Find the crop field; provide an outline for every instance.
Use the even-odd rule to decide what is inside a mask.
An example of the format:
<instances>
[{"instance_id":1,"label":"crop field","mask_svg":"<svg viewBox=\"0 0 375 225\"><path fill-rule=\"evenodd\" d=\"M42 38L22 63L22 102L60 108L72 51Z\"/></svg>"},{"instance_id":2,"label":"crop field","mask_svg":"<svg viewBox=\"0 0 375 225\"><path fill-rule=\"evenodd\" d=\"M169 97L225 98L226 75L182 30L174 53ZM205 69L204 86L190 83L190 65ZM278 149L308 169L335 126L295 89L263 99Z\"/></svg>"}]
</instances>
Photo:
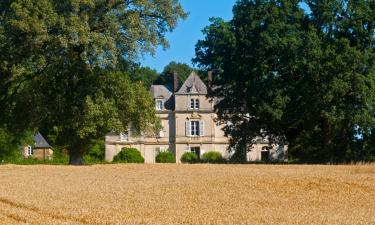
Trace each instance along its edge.
<instances>
[{"instance_id":1,"label":"crop field","mask_svg":"<svg viewBox=\"0 0 375 225\"><path fill-rule=\"evenodd\" d=\"M206 164L188 165L140 165L98 165L77 167L69 166L37 165L30 166L0 165L0 224L206 224L345 224L375 224L375 165L330 166L308 165L210 165Z\"/></svg>"}]
</instances>

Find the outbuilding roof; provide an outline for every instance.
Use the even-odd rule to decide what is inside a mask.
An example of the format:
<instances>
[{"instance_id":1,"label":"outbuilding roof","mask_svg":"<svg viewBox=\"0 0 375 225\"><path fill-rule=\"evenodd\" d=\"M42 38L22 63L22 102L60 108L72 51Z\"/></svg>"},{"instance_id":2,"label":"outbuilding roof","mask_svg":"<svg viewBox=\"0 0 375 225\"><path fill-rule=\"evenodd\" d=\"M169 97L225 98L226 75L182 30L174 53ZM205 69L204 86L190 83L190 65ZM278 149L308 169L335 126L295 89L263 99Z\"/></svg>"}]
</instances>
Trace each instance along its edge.
<instances>
[{"instance_id":1,"label":"outbuilding roof","mask_svg":"<svg viewBox=\"0 0 375 225\"><path fill-rule=\"evenodd\" d=\"M33 138L35 142L35 146L33 147L38 148L51 148L51 146L49 144L42 135L39 132L35 134Z\"/></svg>"}]
</instances>

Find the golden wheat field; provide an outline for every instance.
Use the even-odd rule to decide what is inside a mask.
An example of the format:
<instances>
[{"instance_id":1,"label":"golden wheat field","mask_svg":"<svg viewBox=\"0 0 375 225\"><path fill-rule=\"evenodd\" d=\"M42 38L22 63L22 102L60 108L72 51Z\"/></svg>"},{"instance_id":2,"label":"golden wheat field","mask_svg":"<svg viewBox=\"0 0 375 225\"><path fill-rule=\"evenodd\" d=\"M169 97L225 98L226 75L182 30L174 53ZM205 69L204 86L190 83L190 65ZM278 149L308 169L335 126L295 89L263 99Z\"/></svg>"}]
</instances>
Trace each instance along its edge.
<instances>
[{"instance_id":1,"label":"golden wheat field","mask_svg":"<svg viewBox=\"0 0 375 225\"><path fill-rule=\"evenodd\" d=\"M176 165L99 165L78 167L41 165L28 166L0 165L0 224L216 224L351 224L375 224L375 165L332 166L290 165Z\"/></svg>"}]
</instances>

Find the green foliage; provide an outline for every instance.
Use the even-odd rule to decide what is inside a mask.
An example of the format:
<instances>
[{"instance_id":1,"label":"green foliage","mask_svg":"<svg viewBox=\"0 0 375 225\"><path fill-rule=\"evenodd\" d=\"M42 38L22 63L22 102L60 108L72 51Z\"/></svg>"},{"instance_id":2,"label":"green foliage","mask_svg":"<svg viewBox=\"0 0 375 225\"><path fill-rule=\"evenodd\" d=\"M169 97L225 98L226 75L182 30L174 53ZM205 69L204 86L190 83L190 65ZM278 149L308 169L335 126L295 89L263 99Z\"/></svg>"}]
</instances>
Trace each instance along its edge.
<instances>
[{"instance_id":1,"label":"green foliage","mask_svg":"<svg viewBox=\"0 0 375 225\"><path fill-rule=\"evenodd\" d=\"M373 154L367 149L375 122L375 47L374 31L375 9L370 1L323 1L319 0L299 1L266 0L256 1L239 0L233 8L233 19L227 22L217 18L211 18L211 24L203 30L205 38L197 42L195 62L204 70L215 69L214 89L208 95L221 100L216 106L219 121L228 124L225 128L225 133L231 136L231 146L245 156L247 148L254 143L254 138L258 136L268 136L271 142L288 143L290 156L303 162L341 162L368 158L367 154ZM306 3L312 13L307 12L301 7L301 3Z\"/></svg>"},{"instance_id":2,"label":"green foliage","mask_svg":"<svg viewBox=\"0 0 375 225\"><path fill-rule=\"evenodd\" d=\"M123 60L119 60L118 64L116 66L115 71L117 71L128 74L129 77L132 82L142 82L144 86L148 89L149 89L154 82L159 78L159 73L154 69L152 69L148 67L144 67L142 66L138 63L130 62L127 60L121 59Z\"/></svg>"},{"instance_id":3,"label":"green foliage","mask_svg":"<svg viewBox=\"0 0 375 225\"><path fill-rule=\"evenodd\" d=\"M6 158L10 157L11 158L16 156L17 154L17 148L21 146L18 146L13 144L13 139L12 135L8 133L5 129L0 129L0 161L5 159ZM18 149L18 153L20 150L21 149Z\"/></svg>"},{"instance_id":4,"label":"green foliage","mask_svg":"<svg viewBox=\"0 0 375 225\"><path fill-rule=\"evenodd\" d=\"M175 157L173 153L169 151L161 151L163 152L159 152L156 157L156 162L159 163L174 163L176 162Z\"/></svg>"},{"instance_id":5,"label":"green foliage","mask_svg":"<svg viewBox=\"0 0 375 225\"><path fill-rule=\"evenodd\" d=\"M99 163L103 162L105 155L105 143L104 138L92 142L90 146L90 149L85 153L84 158L85 163L93 164L94 163Z\"/></svg>"},{"instance_id":6,"label":"green foliage","mask_svg":"<svg viewBox=\"0 0 375 225\"><path fill-rule=\"evenodd\" d=\"M25 158L19 157L17 158L16 158L5 160L5 163L21 165L35 165L39 164L48 165L66 165L69 163L69 159L68 157L64 157L54 158L50 160L39 160L31 157L29 158Z\"/></svg>"},{"instance_id":7,"label":"green foliage","mask_svg":"<svg viewBox=\"0 0 375 225\"><path fill-rule=\"evenodd\" d=\"M221 153L220 152L211 151L204 153L202 156L202 160L203 162L212 163L221 163L225 161L223 158Z\"/></svg>"},{"instance_id":8,"label":"green foliage","mask_svg":"<svg viewBox=\"0 0 375 225\"><path fill-rule=\"evenodd\" d=\"M184 163L197 163L198 161L198 157L196 153L192 152L186 152L182 155L181 160L181 162Z\"/></svg>"},{"instance_id":9,"label":"green foliage","mask_svg":"<svg viewBox=\"0 0 375 225\"><path fill-rule=\"evenodd\" d=\"M238 164L239 163L246 163L247 161L247 159L246 154L247 154L246 150L240 149L239 151L238 149L235 151L234 152L229 159L229 162L232 163Z\"/></svg>"},{"instance_id":10,"label":"green foliage","mask_svg":"<svg viewBox=\"0 0 375 225\"><path fill-rule=\"evenodd\" d=\"M185 63L180 63L173 61L164 67L164 68L158 79L155 82L155 84L164 85L168 85L172 84L172 75L175 71L177 73L179 85L183 85L182 84L187 78L191 73L192 71L196 71L196 70Z\"/></svg>"},{"instance_id":11,"label":"green foliage","mask_svg":"<svg viewBox=\"0 0 375 225\"><path fill-rule=\"evenodd\" d=\"M137 149L133 148L124 148L113 158L113 162L118 163L144 163L144 159L141 154Z\"/></svg>"},{"instance_id":12,"label":"green foliage","mask_svg":"<svg viewBox=\"0 0 375 225\"><path fill-rule=\"evenodd\" d=\"M32 132L26 132L15 134L14 134L10 132L5 128L0 128L0 161L5 160L3 161L17 160L21 158L21 149L22 149L24 145L31 144L33 143L32 134Z\"/></svg>"},{"instance_id":13,"label":"green foliage","mask_svg":"<svg viewBox=\"0 0 375 225\"><path fill-rule=\"evenodd\" d=\"M140 54L154 53L156 46L169 47L164 34L177 26L178 19L187 17L178 0L128 1L98 1L94 0L80 1L31 0L13 0L0 2L0 124L5 123L11 132L19 133L25 130L39 128L54 133L56 144L69 150L72 164L83 164L82 156L90 148L91 140L102 138L109 130L120 131L126 130L130 120L138 132L144 131L156 124L153 110L154 106L147 90L140 84L132 84L126 73L111 73L119 60L134 62Z\"/></svg>"},{"instance_id":14,"label":"green foliage","mask_svg":"<svg viewBox=\"0 0 375 225\"><path fill-rule=\"evenodd\" d=\"M132 81L136 82L141 81L146 88L149 89L154 82L159 78L159 75L155 69L152 69L148 67L140 67L133 71L131 77Z\"/></svg>"}]
</instances>

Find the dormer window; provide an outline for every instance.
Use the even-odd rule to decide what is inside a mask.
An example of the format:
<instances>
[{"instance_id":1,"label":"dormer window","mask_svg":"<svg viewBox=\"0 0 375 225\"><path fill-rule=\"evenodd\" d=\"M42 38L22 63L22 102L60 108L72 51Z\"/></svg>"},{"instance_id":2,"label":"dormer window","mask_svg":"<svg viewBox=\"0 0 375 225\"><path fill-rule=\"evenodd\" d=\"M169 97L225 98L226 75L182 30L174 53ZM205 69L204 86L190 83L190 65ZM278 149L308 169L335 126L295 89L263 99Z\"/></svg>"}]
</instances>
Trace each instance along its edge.
<instances>
[{"instance_id":1,"label":"dormer window","mask_svg":"<svg viewBox=\"0 0 375 225\"><path fill-rule=\"evenodd\" d=\"M199 99L197 99L193 98L195 99L191 99L190 104L190 109L199 109L200 105L199 104Z\"/></svg>"},{"instance_id":2,"label":"dormer window","mask_svg":"<svg viewBox=\"0 0 375 225\"><path fill-rule=\"evenodd\" d=\"M156 109L159 110L163 110L164 108L164 101L162 100L156 100Z\"/></svg>"}]
</instances>

